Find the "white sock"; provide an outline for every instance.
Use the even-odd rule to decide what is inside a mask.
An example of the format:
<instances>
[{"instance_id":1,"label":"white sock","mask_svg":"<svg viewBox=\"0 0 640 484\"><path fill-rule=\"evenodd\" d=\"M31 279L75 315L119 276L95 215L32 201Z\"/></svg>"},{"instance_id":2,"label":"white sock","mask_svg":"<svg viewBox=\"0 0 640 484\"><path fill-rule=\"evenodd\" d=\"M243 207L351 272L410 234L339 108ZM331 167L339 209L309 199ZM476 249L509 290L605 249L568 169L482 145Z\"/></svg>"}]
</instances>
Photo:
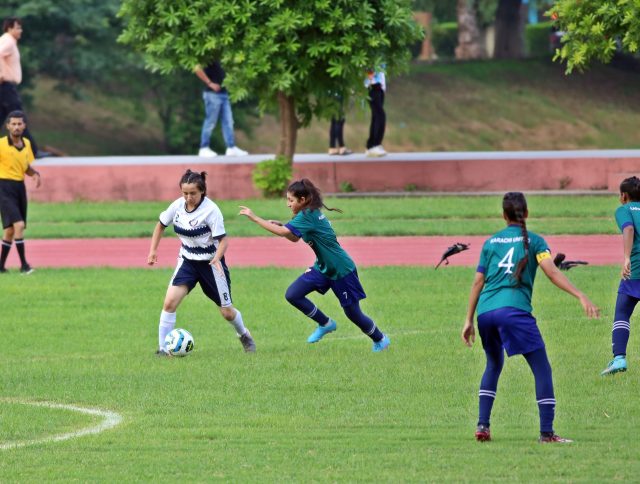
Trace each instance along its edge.
<instances>
[{"instance_id":1,"label":"white sock","mask_svg":"<svg viewBox=\"0 0 640 484\"><path fill-rule=\"evenodd\" d=\"M246 327L244 325L243 321L242 316L239 310L236 309L236 314L233 320L229 321L229 322L235 329L238 336L240 336L244 335L247 331Z\"/></svg>"},{"instance_id":2,"label":"white sock","mask_svg":"<svg viewBox=\"0 0 640 484\"><path fill-rule=\"evenodd\" d=\"M171 332L174 328L176 323L176 313L170 313L163 310L161 312L159 324L158 333L159 347L163 347L165 342L165 338L167 334Z\"/></svg>"}]
</instances>

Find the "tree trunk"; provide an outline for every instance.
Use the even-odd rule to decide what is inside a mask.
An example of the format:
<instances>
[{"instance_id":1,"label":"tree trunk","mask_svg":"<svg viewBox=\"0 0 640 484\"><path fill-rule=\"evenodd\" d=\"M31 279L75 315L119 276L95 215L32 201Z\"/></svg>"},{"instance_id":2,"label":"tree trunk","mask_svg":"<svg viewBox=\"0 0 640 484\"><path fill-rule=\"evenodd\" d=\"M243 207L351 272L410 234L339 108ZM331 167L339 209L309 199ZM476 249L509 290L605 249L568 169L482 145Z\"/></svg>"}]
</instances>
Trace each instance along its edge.
<instances>
[{"instance_id":1,"label":"tree trunk","mask_svg":"<svg viewBox=\"0 0 640 484\"><path fill-rule=\"evenodd\" d=\"M279 91L278 94L279 112L280 116L281 136L276 155L285 157L292 163L297 141L297 131L299 126L299 122L296 113L295 100L292 96L288 96L283 92Z\"/></svg>"},{"instance_id":2,"label":"tree trunk","mask_svg":"<svg viewBox=\"0 0 640 484\"><path fill-rule=\"evenodd\" d=\"M458 31L458 45L455 50L456 59L462 60L479 59L487 58L484 42L484 36L477 17L477 0L457 0L457 7Z\"/></svg>"},{"instance_id":3,"label":"tree trunk","mask_svg":"<svg viewBox=\"0 0 640 484\"><path fill-rule=\"evenodd\" d=\"M497 8L495 25L496 33L495 41L494 58L503 59L515 59L524 57L524 29L525 23L522 17L521 0L500 0Z\"/></svg>"}]
</instances>

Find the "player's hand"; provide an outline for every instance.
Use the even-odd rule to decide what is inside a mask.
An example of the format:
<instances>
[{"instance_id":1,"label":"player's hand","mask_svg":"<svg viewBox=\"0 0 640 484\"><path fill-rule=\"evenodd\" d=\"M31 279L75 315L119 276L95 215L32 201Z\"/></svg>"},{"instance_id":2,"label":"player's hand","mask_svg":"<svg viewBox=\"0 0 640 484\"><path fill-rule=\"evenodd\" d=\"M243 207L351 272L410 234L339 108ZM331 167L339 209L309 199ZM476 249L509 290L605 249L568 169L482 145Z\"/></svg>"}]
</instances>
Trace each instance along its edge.
<instances>
[{"instance_id":1,"label":"player's hand","mask_svg":"<svg viewBox=\"0 0 640 484\"><path fill-rule=\"evenodd\" d=\"M239 215L243 215L248 217L250 220L254 220L255 219L255 215L250 208L249 208L245 206L239 206L241 210L240 209Z\"/></svg>"},{"instance_id":2,"label":"player's hand","mask_svg":"<svg viewBox=\"0 0 640 484\"><path fill-rule=\"evenodd\" d=\"M39 172L35 172L35 173L33 176L34 179L36 184L36 188L39 188L41 185L41 177Z\"/></svg>"},{"instance_id":3,"label":"player's hand","mask_svg":"<svg viewBox=\"0 0 640 484\"><path fill-rule=\"evenodd\" d=\"M214 257L215 258L211 260L210 265L214 267L219 273L223 273L223 269L220 260Z\"/></svg>"},{"instance_id":4,"label":"player's hand","mask_svg":"<svg viewBox=\"0 0 640 484\"><path fill-rule=\"evenodd\" d=\"M592 303L587 297L583 295L580 299L581 305L582 305L586 315L590 318L600 318L600 312L599 308Z\"/></svg>"},{"instance_id":5,"label":"player's hand","mask_svg":"<svg viewBox=\"0 0 640 484\"><path fill-rule=\"evenodd\" d=\"M629 279L631 275L631 263L630 258L625 258L625 260L622 267L621 272L621 277L624 279Z\"/></svg>"},{"instance_id":6,"label":"player's hand","mask_svg":"<svg viewBox=\"0 0 640 484\"><path fill-rule=\"evenodd\" d=\"M466 321L461 333L461 338L463 342L466 346L471 347L475 341L475 329L473 323L470 321Z\"/></svg>"},{"instance_id":7,"label":"player's hand","mask_svg":"<svg viewBox=\"0 0 640 484\"><path fill-rule=\"evenodd\" d=\"M157 261L157 254L155 253L150 253L148 256L147 260L147 264L150 265L154 265Z\"/></svg>"}]
</instances>

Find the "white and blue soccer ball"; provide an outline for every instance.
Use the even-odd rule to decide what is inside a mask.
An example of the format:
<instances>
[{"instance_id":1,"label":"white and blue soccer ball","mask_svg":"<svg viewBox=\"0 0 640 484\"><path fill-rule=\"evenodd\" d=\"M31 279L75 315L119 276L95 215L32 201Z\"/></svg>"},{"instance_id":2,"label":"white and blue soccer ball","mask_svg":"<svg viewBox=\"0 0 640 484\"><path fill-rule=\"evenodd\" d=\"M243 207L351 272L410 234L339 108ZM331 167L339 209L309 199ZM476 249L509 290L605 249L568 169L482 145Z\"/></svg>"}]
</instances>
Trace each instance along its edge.
<instances>
[{"instance_id":1,"label":"white and blue soccer ball","mask_svg":"<svg viewBox=\"0 0 640 484\"><path fill-rule=\"evenodd\" d=\"M194 348L194 340L192 335L185 329L178 328L172 330L165 338L165 348L171 355L181 357L186 356L192 352Z\"/></svg>"}]
</instances>

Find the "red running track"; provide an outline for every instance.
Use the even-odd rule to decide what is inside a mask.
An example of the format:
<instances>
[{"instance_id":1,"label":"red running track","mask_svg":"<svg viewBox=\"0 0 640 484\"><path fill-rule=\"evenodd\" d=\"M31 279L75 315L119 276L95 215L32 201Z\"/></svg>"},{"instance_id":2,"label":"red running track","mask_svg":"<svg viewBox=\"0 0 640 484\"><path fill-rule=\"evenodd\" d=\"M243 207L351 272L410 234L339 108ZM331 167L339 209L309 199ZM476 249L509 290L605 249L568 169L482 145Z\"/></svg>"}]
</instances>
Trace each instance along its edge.
<instances>
[{"instance_id":1,"label":"red running track","mask_svg":"<svg viewBox=\"0 0 640 484\"><path fill-rule=\"evenodd\" d=\"M485 237L475 236L410 236L406 237L340 237L340 242L353 258L359 267L397 265L435 266L448 246L456 242L470 243L470 249L450 258L450 265L461 266L476 266ZM27 259L34 268L57 267L146 267L150 239L76 239L26 240ZM230 238L226 259L230 267L252 266L257 267L271 266L300 268L313 264L314 254L304 242L292 243L282 238L268 237ZM583 236L551 236L545 237L553 253L564 252L569 260L584 260L593 265L621 264L622 242L620 235L587 235ZM174 267L180 243L174 238L166 238L161 241L158 256L158 267ZM8 268L19 266L16 250L12 248L7 265Z\"/></svg>"}]
</instances>

